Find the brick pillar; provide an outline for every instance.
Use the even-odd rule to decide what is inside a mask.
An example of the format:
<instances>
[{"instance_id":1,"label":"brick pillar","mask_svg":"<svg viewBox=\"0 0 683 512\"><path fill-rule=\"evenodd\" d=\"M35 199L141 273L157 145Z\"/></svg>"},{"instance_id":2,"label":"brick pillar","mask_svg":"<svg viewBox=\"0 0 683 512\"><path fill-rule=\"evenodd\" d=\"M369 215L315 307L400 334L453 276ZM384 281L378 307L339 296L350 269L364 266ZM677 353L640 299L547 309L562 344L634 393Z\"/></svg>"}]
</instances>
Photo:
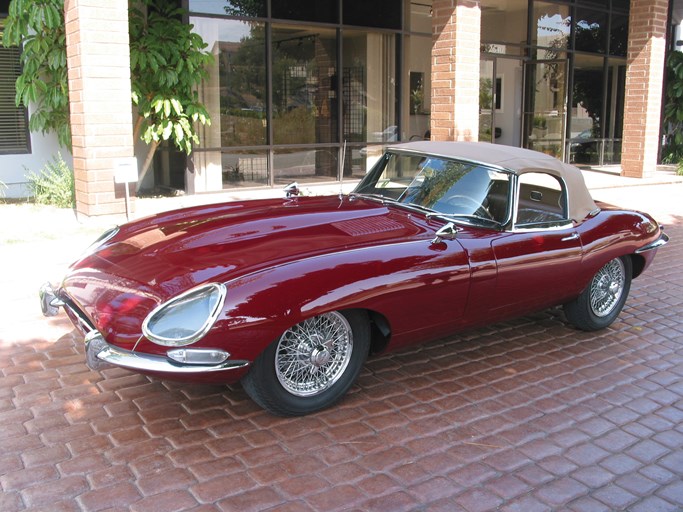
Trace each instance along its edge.
<instances>
[{"instance_id":1,"label":"brick pillar","mask_svg":"<svg viewBox=\"0 0 683 512\"><path fill-rule=\"evenodd\" d=\"M666 46L668 0L631 0L629 22L625 107L621 166L623 176L636 177L646 177L653 174L656 168L658 154L663 80Z\"/></svg>"},{"instance_id":2,"label":"brick pillar","mask_svg":"<svg viewBox=\"0 0 683 512\"><path fill-rule=\"evenodd\" d=\"M479 73L481 14L479 0L433 0L432 12L433 50L432 48L431 135L432 140L478 140L479 106Z\"/></svg>"},{"instance_id":3,"label":"brick pillar","mask_svg":"<svg viewBox=\"0 0 683 512\"><path fill-rule=\"evenodd\" d=\"M113 177L116 158L133 156L133 141L128 24L128 0L65 0L65 13L67 59L74 168L76 187L76 208L79 215L92 216L125 213L125 185L115 185Z\"/></svg>"}]
</instances>

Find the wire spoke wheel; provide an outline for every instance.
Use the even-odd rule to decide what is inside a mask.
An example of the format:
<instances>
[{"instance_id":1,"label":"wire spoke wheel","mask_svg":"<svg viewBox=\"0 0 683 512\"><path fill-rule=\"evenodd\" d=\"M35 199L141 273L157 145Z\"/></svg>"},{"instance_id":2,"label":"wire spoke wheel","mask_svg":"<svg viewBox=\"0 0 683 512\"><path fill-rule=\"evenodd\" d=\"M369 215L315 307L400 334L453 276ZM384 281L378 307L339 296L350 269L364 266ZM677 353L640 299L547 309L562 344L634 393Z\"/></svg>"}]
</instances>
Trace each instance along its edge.
<instances>
[{"instance_id":1,"label":"wire spoke wheel","mask_svg":"<svg viewBox=\"0 0 683 512\"><path fill-rule=\"evenodd\" d=\"M626 274L623 262L620 258L615 258L609 262L597 272L590 284L590 306L593 313L598 317L605 317L612 313L619 303L625 288Z\"/></svg>"},{"instance_id":2,"label":"wire spoke wheel","mask_svg":"<svg viewBox=\"0 0 683 512\"><path fill-rule=\"evenodd\" d=\"M286 391L296 396L307 397L318 395L331 387L341 378L350 362L353 349L353 334L350 324L344 316L336 312L331 312L305 320L284 332L277 345L275 361L275 368L278 381Z\"/></svg>"}]
</instances>

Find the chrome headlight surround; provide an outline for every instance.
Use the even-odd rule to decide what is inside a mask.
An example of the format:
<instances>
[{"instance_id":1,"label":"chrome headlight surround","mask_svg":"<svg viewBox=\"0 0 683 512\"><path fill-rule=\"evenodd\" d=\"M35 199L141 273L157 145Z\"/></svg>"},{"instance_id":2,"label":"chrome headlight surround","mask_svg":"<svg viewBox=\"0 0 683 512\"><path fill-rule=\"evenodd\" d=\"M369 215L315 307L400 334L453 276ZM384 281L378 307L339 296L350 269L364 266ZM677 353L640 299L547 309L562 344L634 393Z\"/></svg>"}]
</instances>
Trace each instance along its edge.
<instances>
[{"instance_id":1,"label":"chrome headlight surround","mask_svg":"<svg viewBox=\"0 0 683 512\"><path fill-rule=\"evenodd\" d=\"M211 283L198 286L189 290L158 306L149 313L142 324L142 331L145 337L156 344L164 346L177 347L187 346L201 339L212 327L222 310L227 292L226 286L221 283Z\"/></svg>"},{"instance_id":2,"label":"chrome headlight surround","mask_svg":"<svg viewBox=\"0 0 683 512\"><path fill-rule=\"evenodd\" d=\"M82 260L95 252L103 245L114 237L120 230L119 226L115 226L104 231L94 242L90 244L87 248L81 255L78 261Z\"/></svg>"}]
</instances>

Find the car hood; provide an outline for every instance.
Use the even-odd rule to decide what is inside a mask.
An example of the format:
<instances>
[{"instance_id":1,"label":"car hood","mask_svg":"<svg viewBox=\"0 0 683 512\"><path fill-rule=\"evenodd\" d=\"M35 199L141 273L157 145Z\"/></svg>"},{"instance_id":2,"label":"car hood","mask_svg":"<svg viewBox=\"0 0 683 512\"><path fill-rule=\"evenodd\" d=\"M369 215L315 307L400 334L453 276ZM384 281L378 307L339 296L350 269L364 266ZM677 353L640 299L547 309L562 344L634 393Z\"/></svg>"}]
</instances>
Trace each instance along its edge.
<instances>
[{"instance_id":1,"label":"car hood","mask_svg":"<svg viewBox=\"0 0 683 512\"><path fill-rule=\"evenodd\" d=\"M62 284L62 289L94 322L100 329L114 317L140 317L130 314L132 310L149 312L153 307L195 286L209 282L225 282L260 270L319 255L357 249L367 246L429 237L428 229L407 212L360 198L330 196L236 202L183 209L150 217L121 226L119 232L101 247L72 265ZM131 335L139 332L139 320L130 326Z\"/></svg>"}]
</instances>

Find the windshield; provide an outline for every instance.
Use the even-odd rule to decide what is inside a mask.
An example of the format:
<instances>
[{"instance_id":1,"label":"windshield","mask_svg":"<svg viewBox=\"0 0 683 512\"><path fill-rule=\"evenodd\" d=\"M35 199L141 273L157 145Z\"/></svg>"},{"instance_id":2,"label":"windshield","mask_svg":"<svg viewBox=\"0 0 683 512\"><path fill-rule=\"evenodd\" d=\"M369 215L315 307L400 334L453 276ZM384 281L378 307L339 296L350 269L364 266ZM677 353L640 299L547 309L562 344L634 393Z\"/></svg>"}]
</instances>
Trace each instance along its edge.
<instances>
[{"instance_id":1,"label":"windshield","mask_svg":"<svg viewBox=\"0 0 683 512\"><path fill-rule=\"evenodd\" d=\"M446 159L441 157L404 153L394 153L388 152L359 184L353 193L374 196L399 203L419 207L445 216L487 220L502 224L507 221L509 214L509 199L510 181L508 173L472 163Z\"/></svg>"}]
</instances>

